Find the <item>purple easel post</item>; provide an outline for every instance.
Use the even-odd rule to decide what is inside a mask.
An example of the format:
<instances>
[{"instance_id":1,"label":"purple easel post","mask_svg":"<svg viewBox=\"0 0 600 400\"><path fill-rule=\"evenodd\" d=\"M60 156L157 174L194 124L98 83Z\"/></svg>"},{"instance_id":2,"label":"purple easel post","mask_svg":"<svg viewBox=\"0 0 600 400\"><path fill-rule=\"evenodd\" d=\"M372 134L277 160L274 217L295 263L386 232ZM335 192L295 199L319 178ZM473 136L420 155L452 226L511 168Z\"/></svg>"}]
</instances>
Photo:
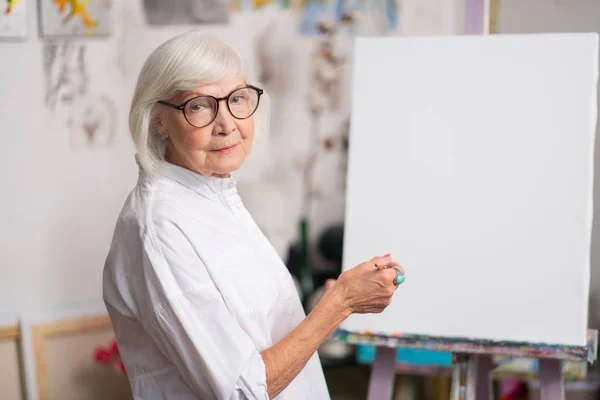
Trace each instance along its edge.
<instances>
[{"instance_id":1,"label":"purple easel post","mask_svg":"<svg viewBox=\"0 0 600 400\"><path fill-rule=\"evenodd\" d=\"M473 364L475 377L471 380L476 385L474 389L475 395L475 399L480 400L493 400L492 381L493 360L491 355L483 354L478 355L473 355Z\"/></svg>"},{"instance_id":2,"label":"purple easel post","mask_svg":"<svg viewBox=\"0 0 600 400\"><path fill-rule=\"evenodd\" d=\"M465 33L468 34L485 34L485 21L486 15L485 4L485 0L466 0L466 10Z\"/></svg>"},{"instance_id":3,"label":"purple easel post","mask_svg":"<svg viewBox=\"0 0 600 400\"><path fill-rule=\"evenodd\" d=\"M396 371L396 361L397 349L383 346L377 346L375 356L372 366L367 399L370 400L391 400L392 398Z\"/></svg>"},{"instance_id":4,"label":"purple easel post","mask_svg":"<svg viewBox=\"0 0 600 400\"><path fill-rule=\"evenodd\" d=\"M564 389L562 375L562 364L561 360L555 359L539 359L539 368L541 399L544 400L564 400Z\"/></svg>"}]
</instances>

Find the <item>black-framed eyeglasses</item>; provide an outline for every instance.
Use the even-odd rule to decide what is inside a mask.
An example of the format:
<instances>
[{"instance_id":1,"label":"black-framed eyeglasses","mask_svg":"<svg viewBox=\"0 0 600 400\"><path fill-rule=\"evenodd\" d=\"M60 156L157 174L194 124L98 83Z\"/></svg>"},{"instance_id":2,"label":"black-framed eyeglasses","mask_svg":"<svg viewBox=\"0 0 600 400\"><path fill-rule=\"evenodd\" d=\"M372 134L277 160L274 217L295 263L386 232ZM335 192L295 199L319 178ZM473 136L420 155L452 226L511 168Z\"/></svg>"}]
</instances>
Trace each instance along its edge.
<instances>
[{"instance_id":1,"label":"black-framed eyeglasses","mask_svg":"<svg viewBox=\"0 0 600 400\"><path fill-rule=\"evenodd\" d=\"M219 102L226 101L227 107L232 116L238 119L246 119L253 115L258 107L263 90L254 86L248 85L244 87L236 89L226 96L219 98L207 95L194 97L179 105L172 104L165 101L157 101L158 104L164 105L183 112L184 116L189 124L198 128L202 128L209 125L216 119L219 109Z\"/></svg>"}]
</instances>

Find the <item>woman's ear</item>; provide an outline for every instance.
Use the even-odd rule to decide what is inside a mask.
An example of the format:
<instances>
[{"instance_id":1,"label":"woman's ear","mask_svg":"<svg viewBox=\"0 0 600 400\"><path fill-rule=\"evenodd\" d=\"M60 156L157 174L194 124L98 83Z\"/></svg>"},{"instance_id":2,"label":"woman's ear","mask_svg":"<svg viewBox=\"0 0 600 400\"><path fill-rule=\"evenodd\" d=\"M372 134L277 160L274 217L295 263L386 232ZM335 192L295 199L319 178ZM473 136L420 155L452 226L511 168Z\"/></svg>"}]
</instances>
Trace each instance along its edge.
<instances>
[{"instance_id":1,"label":"woman's ear","mask_svg":"<svg viewBox=\"0 0 600 400\"><path fill-rule=\"evenodd\" d=\"M165 141L168 137L168 132L166 128L166 121L164 120L165 116L163 113L158 113L152 122L154 128L160 137Z\"/></svg>"}]
</instances>

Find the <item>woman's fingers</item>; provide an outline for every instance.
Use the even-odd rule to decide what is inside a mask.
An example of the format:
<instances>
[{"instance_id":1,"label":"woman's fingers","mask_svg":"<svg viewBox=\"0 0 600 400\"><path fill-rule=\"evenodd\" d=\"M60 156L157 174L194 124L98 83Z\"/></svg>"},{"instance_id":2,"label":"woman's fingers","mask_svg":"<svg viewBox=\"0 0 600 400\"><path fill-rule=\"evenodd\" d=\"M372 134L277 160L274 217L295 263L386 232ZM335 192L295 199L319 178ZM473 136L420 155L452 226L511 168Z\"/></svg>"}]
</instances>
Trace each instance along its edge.
<instances>
[{"instance_id":1,"label":"woman's fingers","mask_svg":"<svg viewBox=\"0 0 600 400\"><path fill-rule=\"evenodd\" d=\"M371 259L371 263L377 268L380 269L385 269L387 264L391 263L391 255L389 254L384 255L386 256L379 257L375 257Z\"/></svg>"},{"instance_id":2,"label":"woman's fingers","mask_svg":"<svg viewBox=\"0 0 600 400\"><path fill-rule=\"evenodd\" d=\"M395 262L390 262L387 266L387 268L395 268L401 271L402 274L405 274L405 272L402 266L399 264Z\"/></svg>"},{"instance_id":3,"label":"woman's fingers","mask_svg":"<svg viewBox=\"0 0 600 400\"><path fill-rule=\"evenodd\" d=\"M352 313L379 313L389 306L391 302L398 285L394 284L398 273L404 274L404 270L398 263L393 262L390 255L381 257L375 257L368 261L361 264L354 269L344 272L340 277L338 282L346 287L345 296L345 300L350 306Z\"/></svg>"},{"instance_id":4,"label":"woman's fingers","mask_svg":"<svg viewBox=\"0 0 600 400\"><path fill-rule=\"evenodd\" d=\"M386 286L390 286L390 285L395 288L394 281L396 277L396 271L391 268L387 268L378 272L380 282Z\"/></svg>"},{"instance_id":5,"label":"woman's fingers","mask_svg":"<svg viewBox=\"0 0 600 400\"><path fill-rule=\"evenodd\" d=\"M382 270L384 269L395 268L399 270L404 274L405 274L405 272L402 266L396 262L391 261L391 257L388 253L388 255L381 257L376 257L371 260L371 261L377 269Z\"/></svg>"}]
</instances>

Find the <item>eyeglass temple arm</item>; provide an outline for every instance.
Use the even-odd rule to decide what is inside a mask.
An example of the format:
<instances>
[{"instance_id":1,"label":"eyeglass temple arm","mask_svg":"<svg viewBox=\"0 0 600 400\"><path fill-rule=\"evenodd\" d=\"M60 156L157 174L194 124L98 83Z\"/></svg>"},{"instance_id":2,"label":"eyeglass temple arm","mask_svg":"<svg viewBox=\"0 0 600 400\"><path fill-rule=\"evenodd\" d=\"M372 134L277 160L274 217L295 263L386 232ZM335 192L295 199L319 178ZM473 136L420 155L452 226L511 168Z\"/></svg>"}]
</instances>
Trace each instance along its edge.
<instances>
[{"instance_id":1,"label":"eyeglass temple arm","mask_svg":"<svg viewBox=\"0 0 600 400\"><path fill-rule=\"evenodd\" d=\"M185 106L183 105L176 105L163 101L157 101L158 104L164 105L177 110L183 110Z\"/></svg>"}]
</instances>

